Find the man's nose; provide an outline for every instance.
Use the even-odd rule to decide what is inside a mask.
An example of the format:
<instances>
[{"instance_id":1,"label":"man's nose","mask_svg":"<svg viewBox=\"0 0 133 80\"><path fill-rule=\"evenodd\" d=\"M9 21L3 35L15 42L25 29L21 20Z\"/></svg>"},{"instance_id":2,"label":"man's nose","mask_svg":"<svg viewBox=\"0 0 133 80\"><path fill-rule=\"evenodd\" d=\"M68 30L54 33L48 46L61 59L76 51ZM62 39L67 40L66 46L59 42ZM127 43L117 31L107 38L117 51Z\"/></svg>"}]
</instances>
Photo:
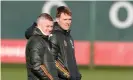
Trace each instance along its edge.
<instances>
[{"instance_id":1,"label":"man's nose","mask_svg":"<svg viewBox=\"0 0 133 80\"><path fill-rule=\"evenodd\" d=\"M67 23L68 24L70 24L72 22L68 20Z\"/></svg>"}]
</instances>

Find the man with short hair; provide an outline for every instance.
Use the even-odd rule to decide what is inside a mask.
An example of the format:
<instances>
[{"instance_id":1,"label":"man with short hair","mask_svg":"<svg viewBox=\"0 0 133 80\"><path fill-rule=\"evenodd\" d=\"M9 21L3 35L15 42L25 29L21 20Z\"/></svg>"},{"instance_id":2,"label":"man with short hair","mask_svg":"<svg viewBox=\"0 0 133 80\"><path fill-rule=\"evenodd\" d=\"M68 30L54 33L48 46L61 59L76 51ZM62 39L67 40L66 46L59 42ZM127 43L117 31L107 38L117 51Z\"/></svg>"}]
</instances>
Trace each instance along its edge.
<instances>
[{"instance_id":1,"label":"man with short hair","mask_svg":"<svg viewBox=\"0 0 133 80\"><path fill-rule=\"evenodd\" d=\"M28 80L59 80L57 73L57 70L55 64L55 59L53 55L50 50L49 36L51 33L53 29L53 21L52 17L48 14L46 13L42 13L38 18L36 24L37 22L36 28L33 29L32 33L33 34L25 38L29 39L28 40L26 47L26 62L27 72Z\"/></svg>"},{"instance_id":2,"label":"man with short hair","mask_svg":"<svg viewBox=\"0 0 133 80\"><path fill-rule=\"evenodd\" d=\"M69 80L67 79L74 80L81 80L81 75L78 70L75 57L74 44L72 37L70 33L70 28L72 21L72 14L69 8L64 6L61 6L57 8L56 15L56 21L58 21L54 23L53 36L51 36L52 50L52 51L54 54L58 54L58 56L56 60L56 65L58 68L58 72L59 78L61 78L63 80ZM59 64L63 66L64 67L62 67L57 64L61 63ZM65 69L63 72L63 68Z\"/></svg>"}]
</instances>

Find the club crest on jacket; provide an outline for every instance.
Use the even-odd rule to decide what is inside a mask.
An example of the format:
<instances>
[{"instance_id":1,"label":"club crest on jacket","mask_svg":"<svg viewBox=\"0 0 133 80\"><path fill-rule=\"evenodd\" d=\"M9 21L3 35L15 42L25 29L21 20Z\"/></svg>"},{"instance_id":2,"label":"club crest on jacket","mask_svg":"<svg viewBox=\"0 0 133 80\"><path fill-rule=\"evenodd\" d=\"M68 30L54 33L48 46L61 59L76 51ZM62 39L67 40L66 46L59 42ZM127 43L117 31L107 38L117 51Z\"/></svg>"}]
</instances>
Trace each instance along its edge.
<instances>
[{"instance_id":1,"label":"club crest on jacket","mask_svg":"<svg viewBox=\"0 0 133 80\"><path fill-rule=\"evenodd\" d=\"M64 45L67 46L67 43L64 39Z\"/></svg>"},{"instance_id":2,"label":"club crest on jacket","mask_svg":"<svg viewBox=\"0 0 133 80\"><path fill-rule=\"evenodd\" d=\"M71 39L70 38L70 42L72 46L73 49L74 47L74 45Z\"/></svg>"}]
</instances>

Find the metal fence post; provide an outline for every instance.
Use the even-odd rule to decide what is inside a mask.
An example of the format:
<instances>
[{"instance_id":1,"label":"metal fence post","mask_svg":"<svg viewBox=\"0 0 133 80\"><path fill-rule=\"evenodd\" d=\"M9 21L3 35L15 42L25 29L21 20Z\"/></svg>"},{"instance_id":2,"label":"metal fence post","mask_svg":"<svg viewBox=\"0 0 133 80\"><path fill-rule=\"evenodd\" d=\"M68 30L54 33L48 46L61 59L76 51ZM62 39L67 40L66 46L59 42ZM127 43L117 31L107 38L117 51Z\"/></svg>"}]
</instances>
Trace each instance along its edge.
<instances>
[{"instance_id":1,"label":"metal fence post","mask_svg":"<svg viewBox=\"0 0 133 80\"><path fill-rule=\"evenodd\" d=\"M95 30L96 24L95 26L96 20L95 22L96 18L96 1L92 1L90 5L90 17L89 17L91 22L90 23L90 30L89 30L91 34L91 39L90 43L91 41L90 50L90 69L93 69L94 67L94 46L95 34Z\"/></svg>"}]
</instances>

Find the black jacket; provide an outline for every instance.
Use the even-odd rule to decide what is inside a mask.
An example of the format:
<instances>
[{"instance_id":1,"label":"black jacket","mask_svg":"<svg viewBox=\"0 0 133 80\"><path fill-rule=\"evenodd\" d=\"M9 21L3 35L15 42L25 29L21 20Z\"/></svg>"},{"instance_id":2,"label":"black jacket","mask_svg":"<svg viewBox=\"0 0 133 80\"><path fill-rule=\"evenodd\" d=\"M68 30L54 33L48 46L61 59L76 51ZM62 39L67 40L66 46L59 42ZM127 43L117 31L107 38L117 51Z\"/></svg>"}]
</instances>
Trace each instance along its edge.
<instances>
[{"instance_id":1,"label":"black jacket","mask_svg":"<svg viewBox=\"0 0 133 80\"><path fill-rule=\"evenodd\" d=\"M52 32L53 36L49 39L51 39L52 47L52 51L54 54L58 53L58 55L57 60L61 62L68 71L70 75L70 80L79 80L81 79L81 75L78 70L75 57L74 44L73 40L70 34L70 30L67 31L62 29L58 24L59 23L55 22L54 27L53 34ZM64 78L64 80L67 80L63 77L65 77L64 75L60 74L59 78L60 77ZM60 73L58 69L58 74Z\"/></svg>"},{"instance_id":2,"label":"black jacket","mask_svg":"<svg viewBox=\"0 0 133 80\"><path fill-rule=\"evenodd\" d=\"M59 80L58 77L56 68L55 63L54 57L50 50L49 39L48 41L48 36L43 35L39 29L38 28L34 28L32 32L32 35L26 37L28 40L26 47L26 64L27 68L28 80ZM26 35L27 35L31 34L27 32Z\"/></svg>"},{"instance_id":3,"label":"black jacket","mask_svg":"<svg viewBox=\"0 0 133 80\"><path fill-rule=\"evenodd\" d=\"M58 71L58 75L60 79L65 80L67 80L69 77L69 80L81 80L81 75L78 70L74 54L75 53L74 50L74 45L73 40L70 34L70 30L68 31L64 30L59 26L57 22L55 22L54 24L54 28L51 38L50 36L50 40L52 44L52 51L54 55L56 58L56 66ZM27 37L33 34L32 33L32 32L36 25L35 22L31 27L27 29L26 33L30 32L29 33L31 34L28 35L24 35Z\"/></svg>"}]
</instances>

